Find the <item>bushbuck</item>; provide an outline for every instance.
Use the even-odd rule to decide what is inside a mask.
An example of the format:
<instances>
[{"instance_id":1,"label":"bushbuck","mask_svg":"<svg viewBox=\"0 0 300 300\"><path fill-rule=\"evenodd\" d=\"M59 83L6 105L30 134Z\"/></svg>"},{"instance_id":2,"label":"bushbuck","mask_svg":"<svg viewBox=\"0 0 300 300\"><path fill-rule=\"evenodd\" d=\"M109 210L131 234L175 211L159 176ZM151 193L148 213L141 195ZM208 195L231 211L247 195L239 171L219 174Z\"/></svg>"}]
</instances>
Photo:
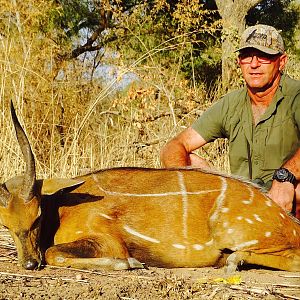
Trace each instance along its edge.
<instances>
[{"instance_id":1,"label":"bushbuck","mask_svg":"<svg viewBox=\"0 0 300 300\"><path fill-rule=\"evenodd\" d=\"M10 232L16 245L19 263L26 269L38 269L43 261L49 265L95 269L108 268L116 270L135 268L142 268L145 264L149 266L168 267L184 267L227 266L227 271L234 271L241 262L290 271L300 271L300 225L253 184L228 176L205 172L198 169L179 169L117 168L101 170L84 176L71 179L53 179L37 180L34 157L28 140L18 120L13 105L11 111L17 137L27 167L24 175L12 178L0 187L0 221Z\"/></svg>"}]
</instances>

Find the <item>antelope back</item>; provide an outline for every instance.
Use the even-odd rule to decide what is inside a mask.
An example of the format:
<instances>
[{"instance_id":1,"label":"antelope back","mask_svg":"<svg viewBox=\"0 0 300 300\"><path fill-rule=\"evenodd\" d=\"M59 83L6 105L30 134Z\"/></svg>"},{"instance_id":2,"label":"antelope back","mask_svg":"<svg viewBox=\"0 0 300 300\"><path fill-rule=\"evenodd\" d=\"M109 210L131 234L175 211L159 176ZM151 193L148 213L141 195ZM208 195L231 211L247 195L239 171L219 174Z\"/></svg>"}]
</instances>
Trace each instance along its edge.
<instances>
[{"instance_id":1,"label":"antelope back","mask_svg":"<svg viewBox=\"0 0 300 300\"><path fill-rule=\"evenodd\" d=\"M7 183L0 186L0 223L9 230L15 242L17 249L19 263L26 269L33 269L38 267L41 263L41 254L39 248L40 216L41 216L40 201L40 195L36 184L35 163L32 151L28 139L17 118L13 105L11 103L11 113L14 126L16 131L16 135L26 164L26 170L24 175L16 177L8 181Z\"/></svg>"}]
</instances>

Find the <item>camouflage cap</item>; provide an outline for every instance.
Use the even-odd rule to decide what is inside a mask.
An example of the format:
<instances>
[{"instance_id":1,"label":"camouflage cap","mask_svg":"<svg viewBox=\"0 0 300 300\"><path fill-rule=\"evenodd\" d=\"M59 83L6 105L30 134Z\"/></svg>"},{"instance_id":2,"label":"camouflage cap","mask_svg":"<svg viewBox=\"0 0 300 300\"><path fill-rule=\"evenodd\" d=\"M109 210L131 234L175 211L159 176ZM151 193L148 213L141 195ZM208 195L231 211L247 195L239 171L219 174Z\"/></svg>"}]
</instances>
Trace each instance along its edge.
<instances>
[{"instance_id":1,"label":"camouflage cap","mask_svg":"<svg viewBox=\"0 0 300 300\"><path fill-rule=\"evenodd\" d=\"M236 51L240 51L246 48L254 48L268 54L275 54L284 53L285 49L284 48L284 43L282 38L280 34L274 27L261 24L257 24L259 25L252 26L246 29L241 36L240 45L239 49Z\"/></svg>"}]
</instances>

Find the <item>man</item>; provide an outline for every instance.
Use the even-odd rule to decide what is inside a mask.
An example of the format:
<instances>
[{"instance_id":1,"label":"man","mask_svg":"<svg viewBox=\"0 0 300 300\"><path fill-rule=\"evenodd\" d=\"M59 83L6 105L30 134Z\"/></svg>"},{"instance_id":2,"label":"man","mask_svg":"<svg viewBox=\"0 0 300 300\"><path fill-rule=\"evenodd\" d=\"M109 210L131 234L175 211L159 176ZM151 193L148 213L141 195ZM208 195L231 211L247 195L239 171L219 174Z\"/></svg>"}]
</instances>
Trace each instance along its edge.
<instances>
[{"instance_id":1,"label":"man","mask_svg":"<svg viewBox=\"0 0 300 300\"><path fill-rule=\"evenodd\" d=\"M227 94L199 117L192 126L183 131L164 146L161 152L161 162L166 167L192 166L196 167L209 168L209 164L203 159L192 152L217 138L228 138L229 146L230 169L232 173L252 180L263 185L269 189L269 196L283 208L288 211L292 210L294 197L300 200L300 152L299 148L300 128L300 81L293 80L283 72L287 59L282 38L278 31L273 27L261 24L247 28L241 37L238 59L238 63L241 69L245 83L245 87Z\"/></svg>"}]
</instances>

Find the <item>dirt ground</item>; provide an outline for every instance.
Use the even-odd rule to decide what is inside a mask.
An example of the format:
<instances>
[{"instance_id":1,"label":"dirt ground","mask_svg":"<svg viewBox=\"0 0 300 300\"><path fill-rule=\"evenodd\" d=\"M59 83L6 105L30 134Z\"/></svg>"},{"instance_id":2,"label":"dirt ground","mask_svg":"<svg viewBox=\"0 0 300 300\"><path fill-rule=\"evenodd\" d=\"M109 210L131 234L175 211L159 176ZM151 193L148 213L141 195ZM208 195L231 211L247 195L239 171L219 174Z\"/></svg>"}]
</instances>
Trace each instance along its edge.
<instances>
[{"instance_id":1,"label":"dirt ground","mask_svg":"<svg viewBox=\"0 0 300 300\"><path fill-rule=\"evenodd\" d=\"M258 269L244 270L231 275L225 275L223 269L206 268L196 269L173 269L151 268L142 270L124 271L90 271L51 267L47 266L39 271L27 271L18 266L16 259L16 251L7 233L3 229L0 233L0 300L17 299L55 299L59 300L84 299L88 300L93 299L122 299L126 300L141 299L224 299L300 299L300 274L296 273Z\"/></svg>"}]
</instances>

